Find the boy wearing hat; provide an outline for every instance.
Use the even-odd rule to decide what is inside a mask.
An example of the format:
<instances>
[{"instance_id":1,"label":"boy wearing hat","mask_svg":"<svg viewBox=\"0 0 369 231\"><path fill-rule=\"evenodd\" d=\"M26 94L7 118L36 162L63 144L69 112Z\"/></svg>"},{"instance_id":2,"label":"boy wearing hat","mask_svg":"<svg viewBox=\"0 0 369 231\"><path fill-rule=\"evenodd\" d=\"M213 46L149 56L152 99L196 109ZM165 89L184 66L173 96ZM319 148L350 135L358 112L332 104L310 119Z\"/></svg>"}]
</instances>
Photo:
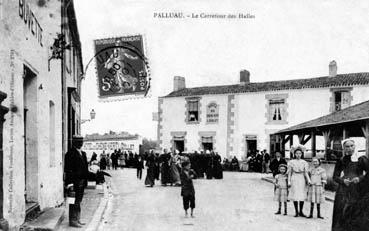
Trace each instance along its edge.
<instances>
[{"instance_id":1,"label":"boy wearing hat","mask_svg":"<svg viewBox=\"0 0 369 231\"><path fill-rule=\"evenodd\" d=\"M81 209L80 204L82 200L85 186L87 181L89 171L88 170L88 164L87 160L86 153L81 150L83 143L83 137L75 135L73 138L72 143L73 147L66 153L65 158L65 165L66 185L72 184L75 195L75 203L69 205L69 226L79 228L86 223L80 222L80 217Z\"/></svg>"},{"instance_id":2,"label":"boy wearing hat","mask_svg":"<svg viewBox=\"0 0 369 231\"><path fill-rule=\"evenodd\" d=\"M183 205L185 212L185 216L187 217L188 216L188 212L187 211L190 206L191 209L191 217L195 217L193 215L193 211L195 207L195 192L192 179L196 177L196 174L190 169L191 165L189 161L184 161L182 164L182 170L180 175L181 181L181 195L183 198Z\"/></svg>"}]
</instances>

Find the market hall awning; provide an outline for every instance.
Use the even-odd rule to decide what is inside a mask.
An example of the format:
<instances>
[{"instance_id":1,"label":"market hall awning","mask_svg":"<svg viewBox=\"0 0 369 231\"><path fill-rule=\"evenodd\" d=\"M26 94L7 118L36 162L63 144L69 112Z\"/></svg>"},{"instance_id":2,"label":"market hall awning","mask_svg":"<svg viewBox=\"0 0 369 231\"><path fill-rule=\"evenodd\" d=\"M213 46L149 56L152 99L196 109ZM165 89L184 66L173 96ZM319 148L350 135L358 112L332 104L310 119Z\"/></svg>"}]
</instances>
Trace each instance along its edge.
<instances>
[{"instance_id":1,"label":"market hall awning","mask_svg":"<svg viewBox=\"0 0 369 231\"><path fill-rule=\"evenodd\" d=\"M293 135L298 135L300 143L304 145L308 140L312 139L312 147L313 157L316 153L316 144L315 139L316 135L324 135L326 147L327 147L331 140L341 140L350 137L366 137L366 156L369 152L369 100L364 102L360 103L318 118L278 131L274 135L280 136L283 146L290 140L290 145L293 145Z\"/></svg>"}]
</instances>

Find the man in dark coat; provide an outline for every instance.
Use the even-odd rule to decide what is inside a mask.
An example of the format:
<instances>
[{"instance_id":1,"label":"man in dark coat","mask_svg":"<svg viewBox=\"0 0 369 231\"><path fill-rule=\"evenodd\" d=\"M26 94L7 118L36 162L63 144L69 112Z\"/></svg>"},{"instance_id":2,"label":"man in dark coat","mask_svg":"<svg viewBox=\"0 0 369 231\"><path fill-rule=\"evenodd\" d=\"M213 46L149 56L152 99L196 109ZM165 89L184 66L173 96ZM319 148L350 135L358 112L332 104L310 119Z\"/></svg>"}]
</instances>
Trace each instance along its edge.
<instances>
[{"instance_id":1,"label":"man in dark coat","mask_svg":"<svg viewBox=\"0 0 369 231\"><path fill-rule=\"evenodd\" d=\"M137 156L137 161L136 165L137 173L137 178L141 180L142 176L142 170L144 167L144 161L142 157L143 156Z\"/></svg>"},{"instance_id":2,"label":"man in dark coat","mask_svg":"<svg viewBox=\"0 0 369 231\"><path fill-rule=\"evenodd\" d=\"M112 168L112 169L117 170L118 164L118 155L116 151L115 151L111 154Z\"/></svg>"},{"instance_id":3,"label":"man in dark coat","mask_svg":"<svg viewBox=\"0 0 369 231\"><path fill-rule=\"evenodd\" d=\"M84 192L84 188L86 184L88 176L89 171L88 170L88 164L87 160L86 153L81 150L83 143L83 137L79 136L73 136L73 147L66 153L65 158L65 166L66 184L68 185L73 184L73 189L75 193L75 203L69 205L69 225L72 227L78 227L76 228L82 227L85 223L81 222L80 219L81 208L80 206L83 196Z\"/></svg>"},{"instance_id":4,"label":"man in dark coat","mask_svg":"<svg viewBox=\"0 0 369 231\"><path fill-rule=\"evenodd\" d=\"M276 158L271 161L270 166L270 170L272 171L273 177L277 175L278 173L279 165L284 164L286 165L287 164L286 160L282 157L280 152L278 150L275 154Z\"/></svg>"}]
</instances>

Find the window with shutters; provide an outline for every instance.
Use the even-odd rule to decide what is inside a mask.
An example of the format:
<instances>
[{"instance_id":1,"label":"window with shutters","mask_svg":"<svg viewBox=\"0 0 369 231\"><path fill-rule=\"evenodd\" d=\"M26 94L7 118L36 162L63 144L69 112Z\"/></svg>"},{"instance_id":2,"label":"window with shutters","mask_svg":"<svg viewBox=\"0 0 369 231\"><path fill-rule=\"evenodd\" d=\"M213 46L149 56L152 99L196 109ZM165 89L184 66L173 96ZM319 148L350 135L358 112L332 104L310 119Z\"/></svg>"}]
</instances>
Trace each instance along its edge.
<instances>
[{"instance_id":1,"label":"window with shutters","mask_svg":"<svg viewBox=\"0 0 369 231\"><path fill-rule=\"evenodd\" d=\"M284 110L285 100L283 99L279 99L275 100L271 100L269 101L270 113L270 121L282 121L284 117Z\"/></svg>"},{"instance_id":2,"label":"window with shutters","mask_svg":"<svg viewBox=\"0 0 369 231\"><path fill-rule=\"evenodd\" d=\"M186 98L186 122L191 124L192 123L198 123L201 121L200 114L200 98L196 97Z\"/></svg>"},{"instance_id":3,"label":"window with shutters","mask_svg":"<svg viewBox=\"0 0 369 231\"><path fill-rule=\"evenodd\" d=\"M336 89L331 89L332 92L330 110L331 112L338 111L339 111L350 106L351 104L352 99L351 92L352 88L340 88Z\"/></svg>"},{"instance_id":4,"label":"window with shutters","mask_svg":"<svg viewBox=\"0 0 369 231\"><path fill-rule=\"evenodd\" d=\"M267 103L266 108L267 106L267 111L266 115L267 119L267 124L283 124L287 123L287 115L288 117L287 108L288 104L286 103L288 95L286 94L273 94L271 95L266 95Z\"/></svg>"}]
</instances>

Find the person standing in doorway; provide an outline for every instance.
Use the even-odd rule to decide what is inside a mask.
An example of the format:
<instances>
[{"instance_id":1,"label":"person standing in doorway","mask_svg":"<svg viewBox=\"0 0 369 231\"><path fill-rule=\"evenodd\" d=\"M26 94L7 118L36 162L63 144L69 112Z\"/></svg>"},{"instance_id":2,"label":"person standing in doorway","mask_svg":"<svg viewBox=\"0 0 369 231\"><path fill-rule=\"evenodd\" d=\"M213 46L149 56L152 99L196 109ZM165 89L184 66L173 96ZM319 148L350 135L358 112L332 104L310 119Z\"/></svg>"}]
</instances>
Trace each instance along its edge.
<instances>
[{"instance_id":1,"label":"person standing in doorway","mask_svg":"<svg viewBox=\"0 0 369 231\"><path fill-rule=\"evenodd\" d=\"M66 183L67 185L72 184L73 186L73 190L75 193L75 200L74 204L69 204L69 226L74 227L81 228L84 223L80 220L81 208L80 204L82 200L88 176L88 164L87 160L86 153L81 150L83 143L83 136L74 136L72 141L73 147L65 154L65 165Z\"/></svg>"}]
</instances>

